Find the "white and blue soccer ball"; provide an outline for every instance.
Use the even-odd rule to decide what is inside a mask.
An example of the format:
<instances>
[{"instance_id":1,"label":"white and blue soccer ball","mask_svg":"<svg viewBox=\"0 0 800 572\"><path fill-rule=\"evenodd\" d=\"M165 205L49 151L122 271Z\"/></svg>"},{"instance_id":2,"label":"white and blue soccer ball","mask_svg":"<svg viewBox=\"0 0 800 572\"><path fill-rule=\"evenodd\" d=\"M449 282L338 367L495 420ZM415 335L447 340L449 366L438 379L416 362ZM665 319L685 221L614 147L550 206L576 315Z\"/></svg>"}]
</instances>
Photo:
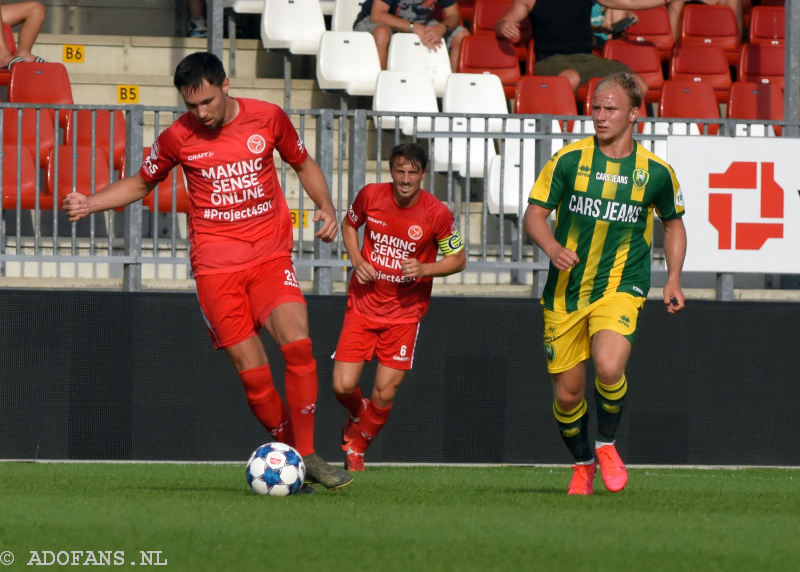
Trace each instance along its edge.
<instances>
[{"instance_id":1,"label":"white and blue soccer ball","mask_svg":"<svg viewBox=\"0 0 800 572\"><path fill-rule=\"evenodd\" d=\"M260 495L283 496L291 495L299 491L302 486L305 475L305 465L301 455L292 447L286 444L278 442L271 442L260 446L251 455L246 467L246 475L247 481L253 491Z\"/></svg>"}]
</instances>

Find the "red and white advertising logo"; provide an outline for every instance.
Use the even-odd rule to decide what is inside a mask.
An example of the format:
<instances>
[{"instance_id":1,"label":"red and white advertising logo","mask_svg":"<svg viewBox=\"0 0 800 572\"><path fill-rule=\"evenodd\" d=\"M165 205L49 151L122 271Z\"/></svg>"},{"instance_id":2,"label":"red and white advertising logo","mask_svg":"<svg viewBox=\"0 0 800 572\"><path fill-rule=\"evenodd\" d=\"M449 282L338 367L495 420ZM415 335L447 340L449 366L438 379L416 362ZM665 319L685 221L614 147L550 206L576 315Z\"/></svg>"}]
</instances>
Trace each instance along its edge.
<instances>
[{"instance_id":1,"label":"red and white advertising logo","mask_svg":"<svg viewBox=\"0 0 800 572\"><path fill-rule=\"evenodd\" d=\"M733 161L724 173L709 173L708 178L709 195L708 210L708 220L719 233L718 246L720 250L734 249L739 250L759 250L769 238L784 238L784 190L775 180L775 162ZM734 221L733 206L735 198L745 193L759 193L760 212L752 214L756 221ZM717 188L728 192L716 192ZM766 222L762 219L773 219Z\"/></svg>"},{"instance_id":2,"label":"red and white advertising logo","mask_svg":"<svg viewBox=\"0 0 800 572\"><path fill-rule=\"evenodd\" d=\"M800 242L800 226L791 222L800 219L800 171L797 167L797 140L774 137L669 136L667 142L667 160L673 167L684 194L686 205L684 220L688 241L684 270L697 272L800 273L800 257L797 253Z\"/></svg>"}]
</instances>

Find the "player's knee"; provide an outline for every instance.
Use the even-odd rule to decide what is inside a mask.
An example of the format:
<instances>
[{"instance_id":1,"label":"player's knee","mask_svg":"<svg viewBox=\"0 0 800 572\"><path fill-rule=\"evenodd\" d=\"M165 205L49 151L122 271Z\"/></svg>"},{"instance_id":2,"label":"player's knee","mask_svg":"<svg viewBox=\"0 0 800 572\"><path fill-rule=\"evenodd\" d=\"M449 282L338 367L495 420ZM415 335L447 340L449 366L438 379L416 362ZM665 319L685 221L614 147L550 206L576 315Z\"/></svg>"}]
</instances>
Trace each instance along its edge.
<instances>
[{"instance_id":1,"label":"player's knee","mask_svg":"<svg viewBox=\"0 0 800 572\"><path fill-rule=\"evenodd\" d=\"M610 359L599 359L595 358L595 369L597 377L601 384L607 386L611 386L618 383L624 373L624 364L620 364L616 360Z\"/></svg>"}]
</instances>

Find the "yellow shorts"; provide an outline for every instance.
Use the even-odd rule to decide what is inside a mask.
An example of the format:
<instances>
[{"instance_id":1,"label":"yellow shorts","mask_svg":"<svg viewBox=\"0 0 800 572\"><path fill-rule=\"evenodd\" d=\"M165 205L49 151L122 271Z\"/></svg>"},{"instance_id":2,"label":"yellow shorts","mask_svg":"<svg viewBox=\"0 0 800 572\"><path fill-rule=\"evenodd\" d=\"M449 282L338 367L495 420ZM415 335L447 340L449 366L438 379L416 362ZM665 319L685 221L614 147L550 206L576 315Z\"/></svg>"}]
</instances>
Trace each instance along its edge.
<instances>
[{"instance_id":1,"label":"yellow shorts","mask_svg":"<svg viewBox=\"0 0 800 572\"><path fill-rule=\"evenodd\" d=\"M544 346L548 372L552 374L559 373L570 369L591 356L591 337L600 330L609 330L620 333L633 343L638 323L638 315L644 303L644 298L625 293L617 292L608 295L585 307L570 313L558 312L544 309Z\"/></svg>"}]
</instances>

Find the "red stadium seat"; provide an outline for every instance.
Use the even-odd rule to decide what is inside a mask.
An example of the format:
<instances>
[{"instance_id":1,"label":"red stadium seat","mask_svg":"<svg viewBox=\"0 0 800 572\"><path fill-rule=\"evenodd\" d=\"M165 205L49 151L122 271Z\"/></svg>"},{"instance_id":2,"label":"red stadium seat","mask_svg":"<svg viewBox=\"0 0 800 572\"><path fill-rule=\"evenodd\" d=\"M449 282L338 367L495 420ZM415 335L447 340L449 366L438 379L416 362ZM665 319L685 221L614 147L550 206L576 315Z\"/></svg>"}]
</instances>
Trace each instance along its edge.
<instances>
[{"instance_id":1,"label":"red stadium seat","mask_svg":"<svg viewBox=\"0 0 800 572\"><path fill-rule=\"evenodd\" d=\"M762 83L738 81L732 84L727 109L727 117L737 119L784 120L784 98L782 89L774 83ZM781 125L774 125L773 128L776 134L781 135Z\"/></svg>"},{"instance_id":2,"label":"red stadium seat","mask_svg":"<svg viewBox=\"0 0 800 572\"><path fill-rule=\"evenodd\" d=\"M41 103L70 105L74 103L72 93L70 80L65 66L60 63L50 62L38 63L26 62L14 65L11 70L11 77L8 90L8 101L18 103ZM66 127L68 113L64 111L58 111L59 124L62 128Z\"/></svg>"},{"instance_id":3,"label":"red stadium seat","mask_svg":"<svg viewBox=\"0 0 800 572\"><path fill-rule=\"evenodd\" d=\"M676 45L670 64L669 80L682 80L707 83L714 89L718 102L722 103L727 102L732 81L730 70L723 48L717 46L692 43Z\"/></svg>"},{"instance_id":4,"label":"red stadium seat","mask_svg":"<svg viewBox=\"0 0 800 572\"><path fill-rule=\"evenodd\" d=\"M657 49L653 45L633 43L626 41L613 39L606 42L604 46L603 57L619 61L625 64L648 84L648 91L645 98L645 102L658 102L660 98L660 93L664 80L663 71Z\"/></svg>"},{"instance_id":5,"label":"red stadium seat","mask_svg":"<svg viewBox=\"0 0 800 572\"><path fill-rule=\"evenodd\" d=\"M785 42L785 6L775 6L759 5L752 8L749 30L749 43L767 44L778 46L782 46Z\"/></svg>"},{"instance_id":6,"label":"red stadium seat","mask_svg":"<svg viewBox=\"0 0 800 572\"><path fill-rule=\"evenodd\" d=\"M720 112L715 93L710 84L703 82L699 82L679 80L666 80L662 88L661 99L659 105L659 116L667 118L699 118L716 119L720 117ZM718 131L719 125L710 122L708 132L715 135ZM702 126L699 131L704 132Z\"/></svg>"},{"instance_id":7,"label":"red stadium seat","mask_svg":"<svg viewBox=\"0 0 800 572\"><path fill-rule=\"evenodd\" d=\"M569 81L566 77L556 76L526 76L520 78L516 87L515 94L514 113L519 114L531 114L578 115L576 100ZM568 121L566 125L562 125L562 131L570 131L573 125L573 121Z\"/></svg>"},{"instance_id":8,"label":"red stadium seat","mask_svg":"<svg viewBox=\"0 0 800 572\"><path fill-rule=\"evenodd\" d=\"M185 177L181 165L176 165L162 182L157 185L143 200L143 205L153 212L166 213L172 212L173 202L173 187L175 187L175 208L176 212L187 213L191 210L191 206L186 189ZM146 158L150 152L150 147L144 147L143 158Z\"/></svg>"},{"instance_id":9,"label":"red stadium seat","mask_svg":"<svg viewBox=\"0 0 800 572\"><path fill-rule=\"evenodd\" d=\"M487 35L495 37L494 27L496 23L510 7L512 4L512 0L476 0L474 7L474 12L471 31L473 35ZM529 18L525 18L520 24L520 28L521 36L519 40L512 43L520 61L525 62L528 56L528 46L532 36L532 32Z\"/></svg>"},{"instance_id":10,"label":"red stadium seat","mask_svg":"<svg viewBox=\"0 0 800 572\"><path fill-rule=\"evenodd\" d=\"M717 46L723 49L730 67L738 65L741 37L733 10L729 6L718 4L688 4L684 7L681 22L680 43L684 45L695 44Z\"/></svg>"},{"instance_id":11,"label":"red stadium seat","mask_svg":"<svg viewBox=\"0 0 800 572\"><path fill-rule=\"evenodd\" d=\"M52 197L58 192L59 201L72 191L87 195L99 192L112 182L108 156L102 148L98 148L93 151L89 146L67 146L63 145L52 151L48 161L44 188L44 192Z\"/></svg>"},{"instance_id":12,"label":"red stadium seat","mask_svg":"<svg viewBox=\"0 0 800 572\"><path fill-rule=\"evenodd\" d=\"M460 12L463 23L468 23L473 20L475 4L475 0L457 0L457 4Z\"/></svg>"},{"instance_id":13,"label":"red stadium seat","mask_svg":"<svg viewBox=\"0 0 800 572\"><path fill-rule=\"evenodd\" d=\"M35 160L38 149L40 168L44 166L55 144L55 130L53 109L43 109L27 108L23 109L5 108L2 115L3 145L15 145L19 143L28 148ZM37 131L39 140L37 149ZM21 124L18 123L21 116Z\"/></svg>"},{"instance_id":14,"label":"red stadium seat","mask_svg":"<svg viewBox=\"0 0 800 572\"><path fill-rule=\"evenodd\" d=\"M783 88L785 76L784 71L784 64L785 52L783 46L778 46L763 44L745 44L742 48L740 58L738 79L742 81L750 81L762 83L774 83Z\"/></svg>"},{"instance_id":15,"label":"red stadium seat","mask_svg":"<svg viewBox=\"0 0 800 572\"><path fill-rule=\"evenodd\" d=\"M7 145L2 147L2 208L12 210L18 208L28 210L36 209L36 197L38 192L40 209L51 209L53 205L52 198L41 193L36 190L36 175L34 158L29 149L23 146Z\"/></svg>"},{"instance_id":16,"label":"red stadium seat","mask_svg":"<svg viewBox=\"0 0 800 572\"><path fill-rule=\"evenodd\" d=\"M103 148L113 159L114 170L121 171L126 145L126 125L124 113L120 110L113 110L114 123L112 131L110 110L99 110L81 109L72 111L68 116L65 134L65 145L70 146L75 138L79 145L91 146L92 142L93 122L94 124L95 147Z\"/></svg>"},{"instance_id":17,"label":"red stadium seat","mask_svg":"<svg viewBox=\"0 0 800 572\"><path fill-rule=\"evenodd\" d=\"M632 42L653 44L658 51L661 61L665 62L669 60L674 44L674 37L666 6L659 6L654 8L635 11L637 22L627 28L624 35L627 40Z\"/></svg>"},{"instance_id":18,"label":"red stadium seat","mask_svg":"<svg viewBox=\"0 0 800 572\"><path fill-rule=\"evenodd\" d=\"M506 97L510 99L514 97L516 86L521 74L518 59L511 42L506 39L493 36L477 35L469 35L462 40L458 69L458 73L483 73L487 72L497 75L501 80Z\"/></svg>"}]
</instances>

